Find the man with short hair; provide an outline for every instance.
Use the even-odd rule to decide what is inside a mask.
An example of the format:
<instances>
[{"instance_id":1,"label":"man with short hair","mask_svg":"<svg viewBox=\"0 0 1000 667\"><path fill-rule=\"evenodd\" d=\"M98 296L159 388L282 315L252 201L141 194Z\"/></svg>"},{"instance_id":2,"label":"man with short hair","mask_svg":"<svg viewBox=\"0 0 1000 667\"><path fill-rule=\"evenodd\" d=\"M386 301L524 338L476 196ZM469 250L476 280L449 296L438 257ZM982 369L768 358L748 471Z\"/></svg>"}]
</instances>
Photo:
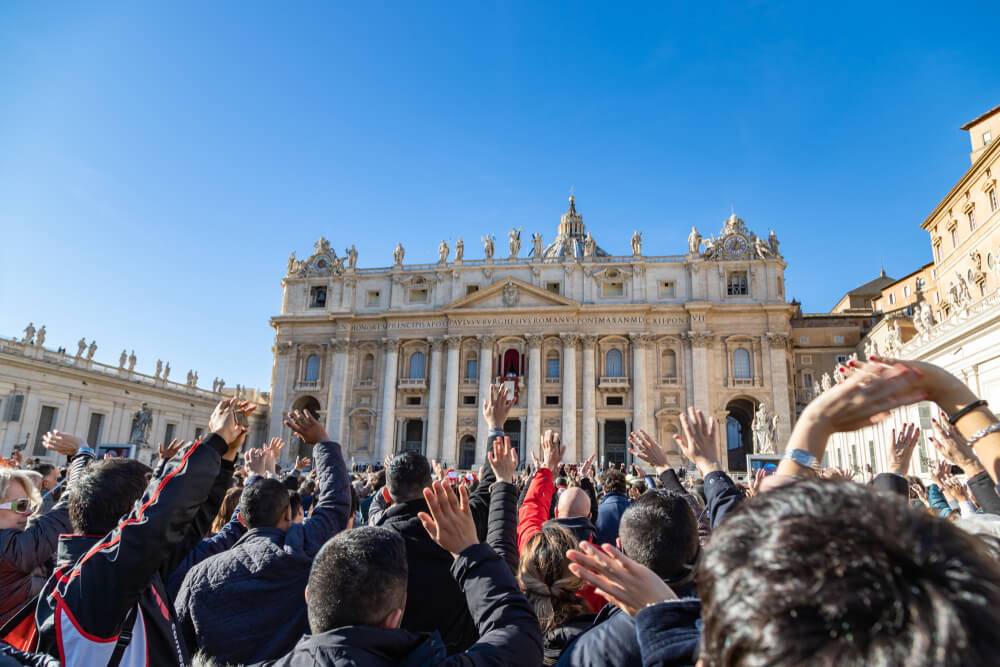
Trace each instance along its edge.
<instances>
[{"instance_id":1,"label":"man with short hair","mask_svg":"<svg viewBox=\"0 0 1000 667\"><path fill-rule=\"evenodd\" d=\"M285 666L312 665L363 665L367 667L386 667L400 665L539 665L542 658L542 636L532 608L519 590L510 568L488 545L478 543L477 530L470 511L468 490L463 486L457 494L450 485L436 482L422 493L428 511L420 515L421 526L438 547L453 560L449 570L476 622L477 638L468 652L450 655L439 633L416 633L400 627L408 601L408 583L414 578L407 539L396 531L379 527L365 527L345 532L331 539L315 558L306 591L310 633L302 638L289 655L271 664Z\"/></svg>"},{"instance_id":2,"label":"man with short hair","mask_svg":"<svg viewBox=\"0 0 1000 667\"><path fill-rule=\"evenodd\" d=\"M351 504L349 478L340 445L331 441L322 425L306 411L295 411L284 421L306 444L315 445L313 455L321 489L310 518L296 524L296 510L301 521L301 505L293 509L286 486L275 478L254 480L243 489L238 510L248 529L247 533L230 549L198 563L187 574L175 600L175 607L186 643L192 651L197 647L221 663L243 664L276 658L288 652L308 627L307 611L303 596L313 558L328 539L347 527Z\"/></svg>"},{"instance_id":3,"label":"man with short hair","mask_svg":"<svg viewBox=\"0 0 1000 667\"><path fill-rule=\"evenodd\" d=\"M693 664L699 636L696 624L700 608L694 585L693 573L699 552L698 520L684 495L673 491L656 489L644 493L625 510L619 528L619 546L627 556L649 569L666 582L681 600L675 604L684 605L686 614L684 628L676 627L674 655L679 664ZM594 625L563 651L558 665L577 667L641 666L642 657L636 635L634 619L615 605L606 604L594 621ZM688 631L681 637L683 628Z\"/></svg>"},{"instance_id":4,"label":"man with short hair","mask_svg":"<svg viewBox=\"0 0 1000 667\"><path fill-rule=\"evenodd\" d=\"M42 504L35 516L40 516L49 512L56 503L55 492L59 487L60 469L53 465L48 463L39 463L32 466L31 470L36 472L42 476L38 489L42 499Z\"/></svg>"},{"instance_id":5,"label":"man with short hair","mask_svg":"<svg viewBox=\"0 0 1000 667\"><path fill-rule=\"evenodd\" d=\"M627 482L624 472L612 468L602 475L603 496L598 503L598 517L596 522L597 540L600 544L609 543L614 544L618 536L619 526L622 516L629 504L629 500L627 496Z\"/></svg>"}]
</instances>

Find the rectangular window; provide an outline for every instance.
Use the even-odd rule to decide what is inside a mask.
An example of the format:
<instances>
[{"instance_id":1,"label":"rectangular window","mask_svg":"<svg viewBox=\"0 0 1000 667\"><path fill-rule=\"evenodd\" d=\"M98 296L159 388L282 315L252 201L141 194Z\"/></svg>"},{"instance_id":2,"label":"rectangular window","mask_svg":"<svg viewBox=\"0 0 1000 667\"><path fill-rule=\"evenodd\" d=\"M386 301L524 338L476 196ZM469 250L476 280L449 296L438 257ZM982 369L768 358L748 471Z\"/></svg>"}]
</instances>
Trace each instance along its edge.
<instances>
[{"instance_id":1,"label":"rectangular window","mask_svg":"<svg viewBox=\"0 0 1000 667\"><path fill-rule=\"evenodd\" d=\"M7 400L6 404L5 421L12 422L20 422L23 406L24 398L24 394L14 394Z\"/></svg>"},{"instance_id":2,"label":"rectangular window","mask_svg":"<svg viewBox=\"0 0 1000 667\"><path fill-rule=\"evenodd\" d=\"M310 308L326 308L327 290L326 286L314 286L310 288Z\"/></svg>"},{"instance_id":3,"label":"rectangular window","mask_svg":"<svg viewBox=\"0 0 1000 667\"><path fill-rule=\"evenodd\" d=\"M615 298L624 296L624 283L618 282L603 282L603 296L609 298Z\"/></svg>"},{"instance_id":4,"label":"rectangular window","mask_svg":"<svg viewBox=\"0 0 1000 667\"><path fill-rule=\"evenodd\" d=\"M940 243L938 243L933 246L934 247L934 251L935 261L939 263L940 263L941 259L940 248Z\"/></svg>"},{"instance_id":5,"label":"rectangular window","mask_svg":"<svg viewBox=\"0 0 1000 667\"><path fill-rule=\"evenodd\" d=\"M846 364L848 360L848 356L846 355L837 355L836 360L838 364Z\"/></svg>"},{"instance_id":6,"label":"rectangular window","mask_svg":"<svg viewBox=\"0 0 1000 667\"><path fill-rule=\"evenodd\" d=\"M558 406L560 403L560 399L559 395L545 395L545 405L550 406Z\"/></svg>"},{"instance_id":7,"label":"rectangular window","mask_svg":"<svg viewBox=\"0 0 1000 667\"><path fill-rule=\"evenodd\" d=\"M41 456L49 453L42 445L42 439L45 434L52 430L55 424L58 407L43 405L40 413L33 449L33 456Z\"/></svg>"},{"instance_id":8,"label":"rectangular window","mask_svg":"<svg viewBox=\"0 0 1000 667\"><path fill-rule=\"evenodd\" d=\"M675 284L671 281L661 281L659 284L659 297L664 299L675 298Z\"/></svg>"},{"instance_id":9,"label":"rectangular window","mask_svg":"<svg viewBox=\"0 0 1000 667\"><path fill-rule=\"evenodd\" d=\"M833 341L835 345L843 345L845 342L845 337L842 335L834 335L833 337Z\"/></svg>"},{"instance_id":10,"label":"rectangular window","mask_svg":"<svg viewBox=\"0 0 1000 667\"><path fill-rule=\"evenodd\" d=\"M809 340L810 340L808 336L799 336L799 344L804 345L809 344Z\"/></svg>"},{"instance_id":11,"label":"rectangular window","mask_svg":"<svg viewBox=\"0 0 1000 667\"><path fill-rule=\"evenodd\" d=\"M552 282L546 282L545 287L547 291L557 294L561 294L561 283L557 281Z\"/></svg>"},{"instance_id":12,"label":"rectangular window","mask_svg":"<svg viewBox=\"0 0 1000 667\"><path fill-rule=\"evenodd\" d=\"M378 306L380 302L380 291L376 290L372 290L366 292L366 306Z\"/></svg>"},{"instance_id":13,"label":"rectangular window","mask_svg":"<svg viewBox=\"0 0 1000 667\"><path fill-rule=\"evenodd\" d=\"M727 296L747 296L749 293L747 271L734 271L729 274L727 282Z\"/></svg>"},{"instance_id":14,"label":"rectangular window","mask_svg":"<svg viewBox=\"0 0 1000 667\"><path fill-rule=\"evenodd\" d=\"M996 188L992 188L989 192L988 196L989 200L991 213L996 211L998 207L998 203L996 191Z\"/></svg>"},{"instance_id":15,"label":"rectangular window","mask_svg":"<svg viewBox=\"0 0 1000 667\"><path fill-rule=\"evenodd\" d=\"M478 364L476 358L470 358L466 360L465 377L466 380L474 380L477 378L478 370Z\"/></svg>"},{"instance_id":16,"label":"rectangular window","mask_svg":"<svg viewBox=\"0 0 1000 667\"><path fill-rule=\"evenodd\" d=\"M877 473L877 463L874 443L873 439L868 441L869 455L869 461L873 473Z\"/></svg>"},{"instance_id":17,"label":"rectangular window","mask_svg":"<svg viewBox=\"0 0 1000 667\"><path fill-rule=\"evenodd\" d=\"M102 430L105 414L93 412L91 415L88 429L87 442L90 446L95 447L101 443ZM164 441L169 443L169 440Z\"/></svg>"},{"instance_id":18,"label":"rectangular window","mask_svg":"<svg viewBox=\"0 0 1000 667\"><path fill-rule=\"evenodd\" d=\"M165 432L163 442L168 445L174 438L176 429L176 424L168 422L165 427Z\"/></svg>"},{"instance_id":19,"label":"rectangular window","mask_svg":"<svg viewBox=\"0 0 1000 667\"><path fill-rule=\"evenodd\" d=\"M470 406L475 406L478 398L474 395L463 395L463 405Z\"/></svg>"},{"instance_id":20,"label":"rectangular window","mask_svg":"<svg viewBox=\"0 0 1000 667\"><path fill-rule=\"evenodd\" d=\"M983 146L987 146L992 140L991 130L986 130L982 135Z\"/></svg>"},{"instance_id":21,"label":"rectangular window","mask_svg":"<svg viewBox=\"0 0 1000 667\"><path fill-rule=\"evenodd\" d=\"M908 298L911 294L911 290L909 286L907 285L903 287L903 294L904 298Z\"/></svg>"},{"instance_id":22,"label":"rectangular window","mask_svg":"<svg viewBox=\"0 0 1000 667\"><path fill-rule=\"evenodd\" d=\"M469 295L478 292L480 288L478 284L470 284L466 286L466 295Z\"/></svg>"},{"instance_id":23,"label":"rectangular window","mask_svg":"<svg viewBox=\"0 0 1000 667\"><path fill-rule=\"evenodd\" d=\"M888 298L888 302L890 305L894 305L896 301L894 293L889 293Z\"/></svg>"},{"instance_id":24,"label":"rectangular window","mask_svg":"<svg viewBox=\"0 0 1000 667\"><path fill-rule=\"evenodd\" d=\"M406 406L421 406L421 396L406 396Z\"/></svg>"},{"instance_id":25,"label":"rectangular window","mask_svg":"<svg viewBox=\"0 0 1000 667\"><path fill-rule=\"evenodd\" d=\"M975 209L971 208L967 213L968 223L969 223L970 231L976 229Z\"/></svg>"},{"instance_id":26,"label":"rectangular window","mask_svg":"<svg viewBox=\"0 0 1000 667\"><path fill-rule=\"evenodd\" d=\"M812 372L803 372L802 377L802 383L805 388L812 388L814 382L814 378Z\"/></svg>"},{"instance_id":27,"label":"rectangular window","mask_svg":"<svg viewBox=\"0 0 1000 667\"><path fill-rule=\"evenodd\" d=\"M950 234L951 242L953 247L957 247L959 243L959 236L958 238L957 228L950 229Z\"/></svg>"},{"instance_id":28,"label":"rectangular window","mask_svg":"<svg viewBox=\"0 0 1000 667\"><path fill-rule=\"evenodd\" d=\"M560 378L560 361L558 357L547 358L546 367L546 377L556 379Z\"/></svg>"},{"instance_id":29,"label":"rectangular window","mask_svg":"<svg viewBox=\"0 0 1000 667\"><path fill-rule=\"evenodd\" d=\"M617 406L624 406L624 396L606 396L606 406L612 407Z\"/></svg>"},{"instance_id":30,"label":"rectangular window","mask_svg":"<svg viewBox=\"0 0 1000 667\"><path fill-rule=\"evenodd\" d=\"M800 358L800 363L804 365L810 365L814 362L811 355L801 355Z\"/></svg>"},{"instance_id":31,"label":"rectangular window","mask_svg":"<svg viewBox=\"0 0 1000 667\"><path fill-rule=\"evenodd\" d=\"M429 296L429 290L425 288L414 288L409 291L409 303L427 303Z\"/></svg>"}]
</instances>

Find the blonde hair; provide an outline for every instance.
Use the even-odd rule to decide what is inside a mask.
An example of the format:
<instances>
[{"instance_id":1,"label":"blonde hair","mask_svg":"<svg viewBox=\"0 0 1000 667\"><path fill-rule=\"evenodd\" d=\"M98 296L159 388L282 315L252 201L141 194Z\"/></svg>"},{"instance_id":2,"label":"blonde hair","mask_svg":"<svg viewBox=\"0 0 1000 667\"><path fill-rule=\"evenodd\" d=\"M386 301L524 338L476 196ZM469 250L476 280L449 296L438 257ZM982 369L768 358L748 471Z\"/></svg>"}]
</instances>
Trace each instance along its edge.
<instances>
[{"instance_id":1,"label":"blonde hair","mask_svg":"<svg viewBox=\"0 0 1000 667\"><path fill-rule=\"evenodd\" d=\"M529 539L520 556L518 579L520 587L534 608L543 633L551 632L573 618L589 611L585 601L577 595L584 583L569 571L566 552L578 544L572 532L557 524L549 523L542 526L542 530Z\"/></svg>"},{"instance_id":2,"label":"blonde hair","mask_svg":"<svg viewBox=\"0 0 1000 667\"><path fill-rule=\"evenodd\" d=\"M39 508L42 504L42 500L34 479L35 476L42 477L36 472L10 468L0 468L0 498L5 497L12 482L19 482L24 489L32 505L33 509Z\"/></svg>"}]
</instances>

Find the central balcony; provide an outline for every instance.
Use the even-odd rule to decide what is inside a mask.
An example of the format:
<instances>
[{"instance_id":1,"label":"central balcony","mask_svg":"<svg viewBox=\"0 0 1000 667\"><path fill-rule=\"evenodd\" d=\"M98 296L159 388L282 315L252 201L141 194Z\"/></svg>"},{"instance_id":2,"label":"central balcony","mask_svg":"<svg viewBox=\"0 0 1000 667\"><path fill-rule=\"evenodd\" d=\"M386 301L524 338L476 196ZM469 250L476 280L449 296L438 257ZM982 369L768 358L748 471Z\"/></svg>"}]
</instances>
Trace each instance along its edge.
<instances>
[{"instance_id":1,"label":"central balcony","mask_svg":"<svg viewBox=\"0 0 1000 667\"><path fill-rule=\"evenodd\" d=\"M427 387L426 380L425 378L400 378L398 381L398 387L400 391L407 392L418 392L425 391Z\"/></svg>"},{"instance_id":2,"label":"central balcony","mask_svg":"<svg viewBox=\"0 0 1000 667\"><path fill-rule=\"evenodd\" d=\"M598 388L605 391L614 392L628 392L630 385L630 381L628 377L614 376L601 376L599 379Z\"/></svg>"}]
</instances>

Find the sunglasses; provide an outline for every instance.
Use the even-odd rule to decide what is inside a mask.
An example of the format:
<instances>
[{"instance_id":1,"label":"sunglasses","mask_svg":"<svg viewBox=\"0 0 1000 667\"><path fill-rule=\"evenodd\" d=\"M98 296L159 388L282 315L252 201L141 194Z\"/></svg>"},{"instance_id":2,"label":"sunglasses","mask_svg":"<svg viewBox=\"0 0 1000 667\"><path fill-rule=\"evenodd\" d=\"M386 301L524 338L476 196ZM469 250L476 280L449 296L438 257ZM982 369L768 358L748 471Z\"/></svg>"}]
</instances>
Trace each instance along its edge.
<instances>
[{"instance_id":1,"label":"sunglasses","mask_svg":"<svg viewBox=\"0 0 1000 667\"><path fill-rule=\"evenodd\" d=\"M0 503L0 509L10 510L16 513L24 515L33 513L33 508L31 500L27 498L23 498L5 503Z\"/></svg>"}]
</instances>

